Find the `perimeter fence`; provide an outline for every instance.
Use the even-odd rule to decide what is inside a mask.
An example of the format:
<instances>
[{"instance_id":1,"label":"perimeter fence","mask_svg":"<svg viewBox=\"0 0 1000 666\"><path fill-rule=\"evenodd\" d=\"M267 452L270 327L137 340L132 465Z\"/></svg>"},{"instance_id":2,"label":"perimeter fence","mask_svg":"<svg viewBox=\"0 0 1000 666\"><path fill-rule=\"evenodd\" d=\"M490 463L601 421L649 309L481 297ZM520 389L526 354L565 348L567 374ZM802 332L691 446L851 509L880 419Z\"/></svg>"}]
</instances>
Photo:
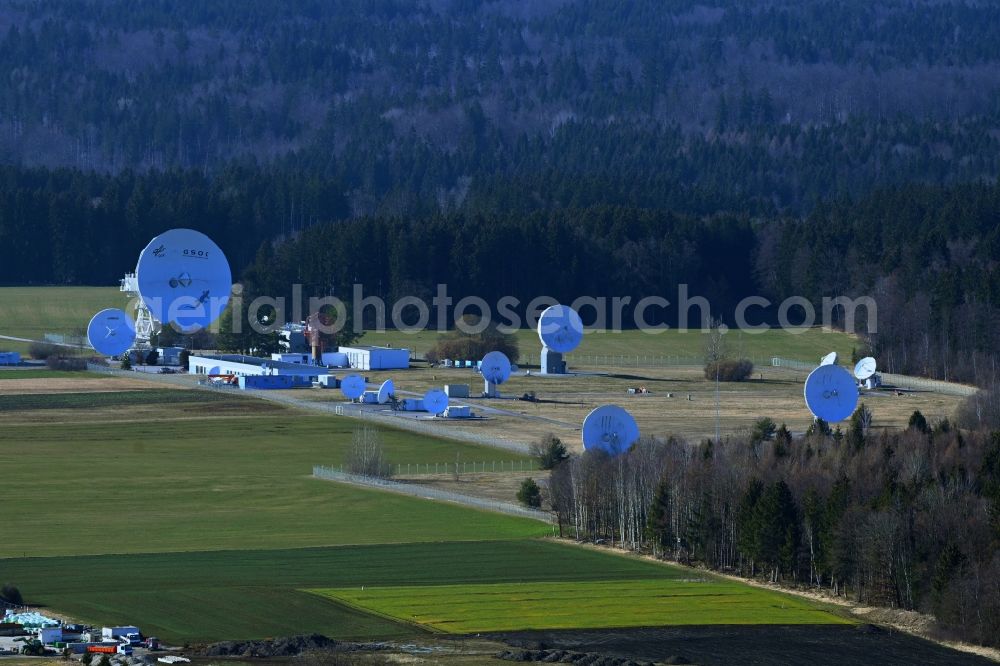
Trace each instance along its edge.
<instances>
[{"instance_id":1,"label":"perimeter fence","mask_svg":"<svg viewBox=\"0 0 1000 666\"><path fill-rule=\"evenodd\" d=\"M391 476L396 478L403 477L441 475L459 475L486 473L504 473L542 471L535 459L521 459L519 460L487 460L475 461L400 463L390 465ZM343 465L331 468L341 472L345 471Z\"/></svg>"},{"instance_id":2,"label":"perimeter fence","mask_svg":"<svg viewBox=\"0 0 1000 666\"><path fill-rule=\"evenodd\" d=\"M623 368L658 368L681 367L704 367L706 358L699 356L628 354L590 354L570 353L563 356L569 368L596 367ZM530 354L521 353L519 359L518 364L522 369L526 366L539 366L541 361L539 354ZM768 365L771 357L765 357L741 354L739 358L745 358L757 365ZM444 370L475 370L467 366L464 365L440 368Z\"/></svg>"},{"instance_id":3,"label":"perimeter fence","mask_svg":"<svg viewBox=\"0 0 1000 666\"><path fill-rule=\"evenodd\" d=\"M974 395L978 391L977 387L926 378L890 373L879 372L883 385L887 387L894 387L911 390L932 392L963 397ZM775 367L781 367L810 373L817 365L794 360L777 357L772 357L770 364Z\"/></svg>"},{"instance_id":4,"label":"perimeter fence","mask_svg":"<svg viewBox=\"0 0 1000 666\"><path fill-rule=\"evenodd\" d=\"M209 381L193 381L189 375L147 373L142 376L162 382L197 389L239 393L300 409L382 423L386 426L410 431L436 438L442 438L497 448L523 455L530 455L530 445L501 437L455 429L461 426L461 419L451 419L448 425L440 425L387 410L364 409L362 405L302 399L286 393L266 390L249 390L241 391L233 386ZM87 364L90 371L120 376L135 377L137 373L95 364Z\"/></svg>"},{"instance_id":5,"label":"perimeter fence","mask_svg":"<svg viewBox=\"0 0 1000 666\"><path fill-rule=\"evenodd\" d=\"M452 502L485 510L552 523L552 515L546 512L520 506L515 504L466 495L419 484L404 483L396 481L347 473L331 467L313 466L313 476L320 479L383 490L428 499Z\"/></svg>"}]
</instances>

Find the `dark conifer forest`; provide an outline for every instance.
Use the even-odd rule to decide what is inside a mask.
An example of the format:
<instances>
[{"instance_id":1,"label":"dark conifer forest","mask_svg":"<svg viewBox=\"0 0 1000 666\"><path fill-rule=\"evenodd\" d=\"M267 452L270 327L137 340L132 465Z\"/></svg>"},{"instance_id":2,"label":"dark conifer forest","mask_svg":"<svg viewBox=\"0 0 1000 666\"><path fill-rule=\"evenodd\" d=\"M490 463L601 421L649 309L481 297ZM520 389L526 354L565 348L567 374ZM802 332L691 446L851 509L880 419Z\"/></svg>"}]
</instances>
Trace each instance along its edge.
<instances>
[{"instance_id":1,"label":"dark conifer forest","mask_svg":"<svg viewBox=\"0 0 1000 666\"><path fill-rule=\"evenodd\" d=\"M0 284L113 284L136 252L158 231L180 225L201 229L223 245L239 277L267 243L282 260L253 271L270 286L296 278L322 293L346 293L353 282L378 283L383 296L428 291L437 281L479 296L537 296L539 282L557 299L583 295L670 295L683 282L727 319L739 298L756 293L770 298L874 295L882 324L867 342L891 370L990 384L996 340L1000 148L1000 8L974 2L798 2L506 1L338 2L46 0L4 3L0 10L0 196ZM508 271L483 270L501 256Z\"/></svg>"},{"instance_id":2,"label":"dark conifer forest","mask_svg":"<svg viewBox=\"0 0 1000 666\"><path fill-rule=\"evenodd\" d=\"M113 284L148 238L167 227L186 226L205 231L225 249L240 278L266 243L279 259L252 272L268 286L301 280L319 294L348 293L351 283L379 284L381 295L421 294L446 281L457 295L534 297L540 291L565 300L581 295L671 295L681 282L710 299L718 317L728 320L738 299L756 293L770 298L874 295L881 325L866 341L892 371L992 384L1000 291L997 277L1000 155L1000 8L975 2L810 2L543 0L530 3L459 0L336 2L43 0L0 5L0 234L1 284ZM500 258L508 270L485 270Z\"/></svg>"}]
</instances>

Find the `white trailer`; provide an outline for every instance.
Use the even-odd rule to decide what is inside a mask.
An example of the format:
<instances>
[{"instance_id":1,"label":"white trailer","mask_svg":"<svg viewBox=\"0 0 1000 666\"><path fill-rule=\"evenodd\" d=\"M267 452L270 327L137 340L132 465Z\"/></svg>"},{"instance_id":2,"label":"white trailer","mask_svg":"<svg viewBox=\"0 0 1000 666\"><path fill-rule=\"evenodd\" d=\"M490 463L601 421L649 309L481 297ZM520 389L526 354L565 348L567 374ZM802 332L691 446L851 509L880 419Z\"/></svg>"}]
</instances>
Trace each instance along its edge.
<instances>
[{"instance_id":1,"label":"white trailer","mask_svg":"<svg viewBox=\"0 0 1000 666\"><path fill-rule=\"evenodd\" d=\"M102 630L102 638L106 641L115 640L125 642L134 645L141 643L141 634L137 626L116 626L114 627L104 627Z\"/></svg>"}]
</instances>

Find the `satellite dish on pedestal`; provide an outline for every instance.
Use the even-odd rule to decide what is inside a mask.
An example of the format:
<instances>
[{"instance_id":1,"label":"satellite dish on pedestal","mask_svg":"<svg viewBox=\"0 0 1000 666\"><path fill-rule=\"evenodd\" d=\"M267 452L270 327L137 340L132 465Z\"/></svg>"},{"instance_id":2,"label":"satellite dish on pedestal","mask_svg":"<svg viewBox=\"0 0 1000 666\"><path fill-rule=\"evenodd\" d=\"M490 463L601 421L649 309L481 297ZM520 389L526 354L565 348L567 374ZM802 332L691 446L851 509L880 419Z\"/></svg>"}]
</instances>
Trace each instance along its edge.
<instances>
[{"instance_id":1,"label":"satellite dish on pedestal","mask_svg":"<svg viewBox=\"0 0 1000 666\"><path fill-rule=\"evenodd\" d=\"M447 394L443 391L439 389L431 389L424 394L423 401L424 409L431 414L436 415L443 413L447 409L449 400Z\"/></svg>"},{"instance_id":2,"label":"satellite dish on pedestal","mask_svg":"<svg viewBox=\"0 0 1000 666\"><path fill-rule=\"evenodd\" d=\"M340 382L340 388L344 396L350 400L354 400L361 397L365 390L366 386L366 382L362 376L355 374L349 374L342 378Z\"/></svg>"},{"instance_id":3,"label":"satellite dish on pedestal","mask_svg":"<svg viewBox=\"0 0 1000 666\"><path fill-rule=\"evenodd\" d=\"M495 397L498 395L497 386L505 382L509 379L511 371L511 364L507 356L501 352L497 351L486 353L480 364L480 370L485 382L485 395L488 397Z\"/></svg>"},{"instance_id":4,"label":"satellite dish on pedestal","mask_svg":"<svg viewBox=\"0 0 1000 666\"><path fill-rule=\"evenodd\" d=\"M838 360L838 356L837 352L831 352L822 358L820 362L820 366L829 365L836 365Z\"/></svg>"},{"instance_id":5,"label":"satellite dish on pedestal","mask_svg":"<svg viewBox=\"0 0 1000 666\"><path fill-rule=\"evenodd\" d=\"M582 430L582 442L585 450L601 450L611 456L616 456L627 451L634 444L639 440L640 432L637 423L630 413L617 405L604 405L593 410L584 420Z\"/></svg>"},{"instance_id":6,"label":"satellite dish on pedestal","mask_svg":"<svg viewBox=\"0 0 1000 666\"><path fill-rule=\"evenodd\" d=\"M101 311L94 315L88 325L87 334L91 346L99 353L105 356L119 356L131 348L136 338L136 332L134 324L130 317L122 309L110 308Z\"/></svg>"},{"instance_id":7,"label":"satellite dish on pedestal","mask_svg":"<svg viewBox=\"0 0 1000 666\"><path fill-rule=\"evenodd\" d=\"M567 305L554 305L543 311L539 319L537 329L539 337L543 345L558 353L568 353L574 350L581 342L584 330L583 323L577 312Z\"/></svg>"},{"instance_id":8,"label":"satellite dish on pedestal","mask_svg":"<svg viewBox=\"0 0 1000 666\"><path fill-rule=\"evenodd\" d=\"M395 393L393 380L389 379L383 382L378 391L378 404L386 404Z\"/></svg>"},{"instance_id":9,"label":"satellite dish on pedestal","mask_svg":"<svg viewBox=\"0 0 1000 666\"><path fill-rule=\"evenodd\" d=\"M565 374L565 363L561 355L571 352L580 344L584 331L583 323L577 312L567 305L554 305L544 310L539 318L537 330L539 338L543 346L541 357L541 374Z\"/></svg>"},{"instance_id":10,"label":"satellite dish on pedestal","mask_svg":"<svg viewBox=\"0 0 1000 666\"><path fill-rule=\"evenodd\" d=\"M857 379L863 381L874 375L877 369L877 361L872 357L866 357L857 362L854 370L854 374Z\"/></svg>"},{"instance_id":11,"label":"satellite dish on pedestal","mask_svg":"<svg viewBox=\"0 0 1000 666\"><path fill-rule=\"evenodd\" d=\"M859 395L857 385L851 374L845 369L835 365L821 365L811 372L805 381L804 394L806 403L814 417L832 423L841 421L851 416L857 405Z\"/></svg>"},{"instance_id":12,"label":"satellite dish on pedestal","mask_svg":"<svg viewBox=\"0 0 1000 666\"><path fill-rule=\"evenodd\" d=\"M181 332L190 333L206 328L221 315L228 302L232 286L232 278L229 264L221 249L209 238L200 232L188 229L172 229L153 238L140 255L136 270L136 284L143 302L157 321L174 324Z\"/></svg>"}]
</instances>

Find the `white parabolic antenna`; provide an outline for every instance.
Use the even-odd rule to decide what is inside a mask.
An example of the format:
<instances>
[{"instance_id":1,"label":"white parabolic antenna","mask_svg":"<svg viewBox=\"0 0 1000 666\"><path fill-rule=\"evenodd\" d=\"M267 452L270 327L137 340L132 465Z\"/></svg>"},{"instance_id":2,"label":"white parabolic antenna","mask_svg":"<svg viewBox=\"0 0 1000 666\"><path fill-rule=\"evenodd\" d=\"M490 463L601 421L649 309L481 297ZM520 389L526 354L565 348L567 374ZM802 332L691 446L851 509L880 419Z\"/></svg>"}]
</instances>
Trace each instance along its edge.
<instances>
[{"instance_id":1,"label":"white parabolic antenna","mask_svg":"<svg viewBox=\"0 0 1000 666\"><path fill-rule=\"evenodd\" d=\"M188 229L172 229L153 238L140 255L136 270L136 280L141 298L157 321L174 324L181 332L189 333L206 328L221 315L228 302L232 286L232 278L229 264L221 249L209 238L200 232Z\"/></svg>"},{"instance_id":2,"label":"white parabolic antenna","mask_svg":"<svg viewBox=\"0 0 1000 666\"><path fill-rule=\"evenodd\" d=\"M481 361L480 371L484 379L488 382L499 385L507 381L510 376L511 370L511 364L508 358L504 353L497 351L493 351L486 354Z\"/></svg>"},{"instance_id":3,"label":"white parabolic antenna","mask_svg":"<svg viewBox=\"0 0 1000 666\"><path fill-rule=\"evenodd\" d=\"M877 361L872 357L865 357L856 364L854 371L855 377L859 380L865 380L874 375L877 369Z\"/></svg>"},{"instance_id":4,"label":"white parabolic antenna","mask_svg":"<svg viewBox=\"0 0 1000 666\"><path fill-rule=\"evenodd\" d=\"M811 372L805 382L804 395L807 406L815 417L830 423L839 422L851 416L857 405L859 395L857 385L850 372L836 365L821 365Z\"/></svg>"},{"instance_id":5,"label":"white parabolic antenna","mask_svg":"<svg viewBox=\"0 0 1000 666\"><path fill-rule=\"evenodd\" d=\"M636 421L628 411L616 405L603 405L593 410L584 420L582 430L582 439L585 450L601 450L612 456L616 456L627 451L640 438L640 432Z\"/></svg>"},{"instance_id":6,"label":"white parabolic antenna","mask_svg":"<svg viewBox=\"0 0 1000 666\"><path fill-rule=\"evenodd\" d=\"M431 389L424 394L423 401L424 409L428 412L435 415L442 413L447 409L449 400L447 394L443 391L439 389Z\"/></svg>"},{"instance_id":7,"label":"white parabolic antenna","mask_svg":"<svg viewBox=\"0 0 1000 666\"><path fill-rule=\"evenodd\" d=\"M355 374L348 374L340 380L340 388L344 396L351 400L359 398L364 392L366 388L366 382L362 376Z\"/></svg>"},{"instance_id":8,"label":"white parabolic antenna","mask_svg":"<svg viewBox=\"0 0 1000 666\"><path fill-rule=\"evenodd\" d=\"M395 394L395 392L393 380L389 379L383 382L378 391L378 404L384 404L388 402L390 397Z\"/></svg>"},{"instance_id":9,"label":"white parabolic antenna","mask_svg":"<svg viewBox=\"0 0 1000 666\"><path fill-rule=\"evenodd\" d=\"M555 305L544 310L539 318L537 330L542 344L549 349L558 353L568 353L575 349L581 342L584 331L583 323L577 312L567 305Z\"/></svg>"},{"instance_id":10,"label":"white parabolic antenna","mask_svg":"<svg viewBox=\"0 0 1000 666\"><path fill-rule=\"evenodd\" d=\"M828 365L836 365L838 360L838 356L837 352L830 352L821 359L820 364L821 366Z\"/></svg>"},{"instance_id":11,"label":"white parabolic antenna","mask_svg":"<svg viewBox=\"0 0 1000 666\"><path fill-rule=\"evenodd\" d=\"M136 337L135 325L130 317L122 309L110 308L101 311L94 315L88 326L87 333L90 344L97 352L105 356L118 356L129 350L134 344Z\"/></svg>"}]
</instances>

